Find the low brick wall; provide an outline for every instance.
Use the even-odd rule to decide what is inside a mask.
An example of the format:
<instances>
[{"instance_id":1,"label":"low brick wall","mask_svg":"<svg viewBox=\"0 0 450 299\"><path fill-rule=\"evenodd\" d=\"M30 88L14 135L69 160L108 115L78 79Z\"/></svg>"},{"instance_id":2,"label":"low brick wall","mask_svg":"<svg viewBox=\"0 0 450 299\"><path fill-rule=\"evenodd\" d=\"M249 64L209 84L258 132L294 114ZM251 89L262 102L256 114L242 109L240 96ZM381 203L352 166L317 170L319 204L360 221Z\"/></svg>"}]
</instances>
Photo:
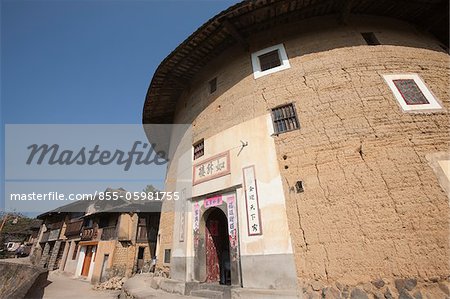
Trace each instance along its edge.
<instances>
[{"instance_id":1,"label":"low brick wall","mask_svg":"<svg viewBox=\"0 0 450 299\"><path fill-rule=\"evenodd\" d=\"M48 270L36 267L29 264L25 264L14 261L9 261L5 260L0 262L0 298L42 298L43 290L47 283Z\"/></svg>"}]
</instances>

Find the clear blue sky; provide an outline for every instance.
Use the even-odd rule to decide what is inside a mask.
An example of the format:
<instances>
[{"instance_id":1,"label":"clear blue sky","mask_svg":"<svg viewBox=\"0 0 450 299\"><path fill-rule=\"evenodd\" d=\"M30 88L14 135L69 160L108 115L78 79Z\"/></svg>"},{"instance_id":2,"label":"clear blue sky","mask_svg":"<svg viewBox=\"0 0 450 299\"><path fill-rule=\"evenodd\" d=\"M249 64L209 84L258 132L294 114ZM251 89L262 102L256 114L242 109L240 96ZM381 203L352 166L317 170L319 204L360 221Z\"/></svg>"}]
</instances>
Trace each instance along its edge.
<instances>
[{"instance_id":1,"label":"clear blue sky","mask_svg":"<svg viewBox=\"0 0 450 299\"><path fill-rule=\"evenodd\" d=\"M207 20L238 1L203 0L155 1L60 0L42 1L1 0L1 80L1 118L2 122L1 139L1 169L4 170L4 124L140 124L143 102L149 83L158 64L179 44ZM5 174L2 170L2 183Z\"/></svg>"}]
</instances>

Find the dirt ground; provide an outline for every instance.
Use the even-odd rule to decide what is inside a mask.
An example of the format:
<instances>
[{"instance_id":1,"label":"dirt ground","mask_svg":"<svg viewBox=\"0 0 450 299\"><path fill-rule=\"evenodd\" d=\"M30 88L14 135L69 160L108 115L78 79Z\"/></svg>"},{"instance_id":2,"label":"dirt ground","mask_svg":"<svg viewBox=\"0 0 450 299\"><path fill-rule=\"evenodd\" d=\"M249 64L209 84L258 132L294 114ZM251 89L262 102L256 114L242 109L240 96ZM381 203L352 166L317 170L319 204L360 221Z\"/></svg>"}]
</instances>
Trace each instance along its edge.
<instances>
[{"instance_id":1,"label":"dirt ground","mask_svg":"<svg viewBox=\"0 0 450 299\"><path fill-rule=\"evenodd\" d=\"M92 290L93 285L86 281L74 278L66 274L56 271L50 271L47 279L49 283L44 290L44 294L42 298L47 299L77 299L96 298L100 299L113 298L117 299L121 291L99 290ZM184 296L176 294L170 294L160 290L156 290L144 284L136 284L134 288L141 298L175 299L186 298L194 299L199 297Z\"/></svg>"},{"instance_id":2,"label":"dirt ground","mask_svg":"<svg viewBox=\"0 0 450 299\"><path fill-rule=\"evenodd\" d=\"M86 281L75 279L66 275L55 271L50 271L48 278L49 284L45 287L44 292L43 298L48 299L58 299L65 298L63 299L96 298L102 299L111 298L117 298L121 291L104 291L106 290L98 291L92 289L93 285Z\"/></svg>"}]
</instances>

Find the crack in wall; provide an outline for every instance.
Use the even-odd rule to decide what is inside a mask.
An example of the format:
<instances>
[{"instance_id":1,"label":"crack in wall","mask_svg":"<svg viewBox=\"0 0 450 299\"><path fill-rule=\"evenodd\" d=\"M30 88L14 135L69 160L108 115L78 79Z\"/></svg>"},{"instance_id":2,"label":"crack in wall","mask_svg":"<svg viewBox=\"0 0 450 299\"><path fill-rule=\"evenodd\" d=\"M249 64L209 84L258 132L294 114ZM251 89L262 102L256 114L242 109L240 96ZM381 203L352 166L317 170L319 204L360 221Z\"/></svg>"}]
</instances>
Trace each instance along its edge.
<instances>
[{"instance_id":1,"label":"crack in wall","mask_svg":"<svg viewBox=\"0 0 450 299\"><path fill-rule=\"evenodd\" d=\"M295 197L294 198L295 203L296 207L296 210L298 218L298 222L300 230L301 230L303 241L305 245L305 249L306 253L309 249L308 247L308 243L306 240L305 232L302 225L301 220L301 216L299 206L297 201ZM288 187L289 193L291 193L293 188L293 187L290 186L289 182L285 176L284 178ZM290 195L291 199L292 201L292 197ZM301 247L303 247L302 245Z\"/></svg>"}]
</instances>

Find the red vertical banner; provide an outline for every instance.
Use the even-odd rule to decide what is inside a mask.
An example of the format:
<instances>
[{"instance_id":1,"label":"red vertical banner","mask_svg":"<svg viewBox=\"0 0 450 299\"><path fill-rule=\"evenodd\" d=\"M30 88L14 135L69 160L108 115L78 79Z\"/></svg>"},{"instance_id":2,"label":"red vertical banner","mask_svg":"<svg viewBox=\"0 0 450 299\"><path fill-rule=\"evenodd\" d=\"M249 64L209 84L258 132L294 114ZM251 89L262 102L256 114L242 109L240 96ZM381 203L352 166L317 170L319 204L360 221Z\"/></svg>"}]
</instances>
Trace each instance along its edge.
<instances>
[{"instance_id":1,"label":"red vertical banner","mask_svg":"<svg viewBox=\"0 0 450 299\"><path fill-rule=\"evenodd\" d=\"M229 235L230 247L233 248L237 247L237 221L236 202L234 194L226 197L227 204L228 216L228 229Z\"/></svg>"}]
</instances>

